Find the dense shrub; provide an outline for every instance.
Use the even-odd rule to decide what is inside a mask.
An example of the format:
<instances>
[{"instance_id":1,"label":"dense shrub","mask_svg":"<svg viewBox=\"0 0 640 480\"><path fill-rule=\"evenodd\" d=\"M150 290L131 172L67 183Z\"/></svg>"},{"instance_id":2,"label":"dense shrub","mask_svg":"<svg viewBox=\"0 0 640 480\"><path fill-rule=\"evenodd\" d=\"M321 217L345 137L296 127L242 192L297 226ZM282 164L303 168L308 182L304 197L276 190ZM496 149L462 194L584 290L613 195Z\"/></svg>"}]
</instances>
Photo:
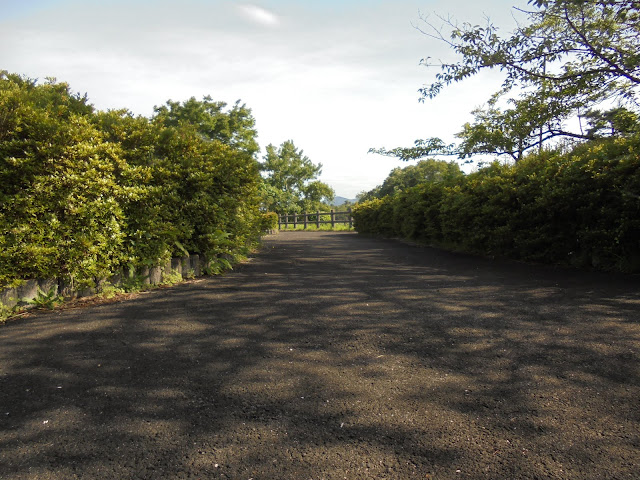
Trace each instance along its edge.
<instances>
[{"instance_id":1,"label":"dense shrub","mask_svg":"<svg viewBox=\"0 0 640 480\"><path fill-rule=\"evenodd\" d=\"M74 95L66 84L49 81L43 84L14 75L0 73L0 287L20 279L58 277L88 285L123 268L157 265L173 255L200 253L210 258L243 254L259 234L262 220L258 207L259 168L255 156L257 149L253 119L246 107L237 105L229 112L223 111L224 103L215 103L216 139L204 135L202 126L170 115L198 107L199 103L193 99L183 105L171 103L171 110L160 108L154 118L135 117L126 111L95 112L85 97ZM205 97L204 106L214 103ZM207 119L206 112L197 119Z\"/></svg>"},{"instance_id":2,"label":"dense shrub","mask_svg":"<svg viewBox=\"0 0 640 480\"><path fill-rule=\"evenodd\" d=\"M66 85L51 82L38 86L33 82L14 76L0 78L0 284L15 279L63 275L72 278L103 276L118 264L124 237L123 229L122 190L117 181L118 172L122 167L119 146L105 141L101 132L88 120L92 110L86 103L86 99L73 96Z\"/></svg>"},{"instance_id":3,"label":"dense shrub","mask_svg":"<svg viewBox=\"0 0 640 480\"><path fill-rule=\"evenodd\" d=\"M401 237L470 252L501 255L520 259L551 263L561 263L624 271L640 271L640 137L634 137L601 140L580 145L568 153L544 152L530 156L513 165L495 163L472 174L446 182L424 183L392 195L359 204L354 210L356 229L363 233Z\"/></svg>"},{"instance_id":4,"label":"dense shrub","mask_svg":"<svg viewBox=\"0 0 640 480\"><path fill-rule=\"evenodd\" d=\"M268 232L274 230L278 227L278 214L274 212L264 212L261 216L261 232Z\"/></svg>"}]
</instances>

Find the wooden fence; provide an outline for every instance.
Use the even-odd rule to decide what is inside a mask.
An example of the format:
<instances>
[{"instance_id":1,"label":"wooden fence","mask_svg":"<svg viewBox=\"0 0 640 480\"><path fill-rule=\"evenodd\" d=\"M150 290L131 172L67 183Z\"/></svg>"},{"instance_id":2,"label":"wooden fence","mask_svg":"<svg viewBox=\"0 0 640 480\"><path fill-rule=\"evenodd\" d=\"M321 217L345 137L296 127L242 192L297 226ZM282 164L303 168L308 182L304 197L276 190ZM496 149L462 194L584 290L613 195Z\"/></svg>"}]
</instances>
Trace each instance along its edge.
<instances>
[{"instance_id":1,"label":"wooden fence","mask_svg":"<svg viewBox=\"0 0 640 480\"><path fill-rule=\"evenodd\" d=\"M350 206L347 211L337 211L331 210L330 212L300 213L278 215L278 226L279 230L286 229L291 225L295 229L299 225L303 225L305 229L310 225L315 225L319 229L321 224L331 224L332 228L337 224L348 224L350 230L353 225L353 218Z\"/></svg>"}]
</instances>

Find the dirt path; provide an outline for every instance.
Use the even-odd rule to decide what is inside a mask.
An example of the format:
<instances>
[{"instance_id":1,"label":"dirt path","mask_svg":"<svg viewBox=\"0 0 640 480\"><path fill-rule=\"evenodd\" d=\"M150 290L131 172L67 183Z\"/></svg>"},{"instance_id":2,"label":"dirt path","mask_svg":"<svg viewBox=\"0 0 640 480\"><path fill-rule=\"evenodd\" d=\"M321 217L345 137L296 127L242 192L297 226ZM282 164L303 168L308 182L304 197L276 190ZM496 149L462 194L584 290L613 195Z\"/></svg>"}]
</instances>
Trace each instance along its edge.
<instances>
[{"instance_id":1,"label":"dirt path","mask_svg":"<svg viewBox=\"0 0 640 480\"><path fill-rule=\"evenodd\" d=\"M43 314L0 327L0 479L140 478L335 479L638 479L640 468L640 282L638 278L585 273L449 254L345 233L290 232L267 238L262 252L248 264L226 276L201 280L114 304Z\"/></svg>"}]
</instances>

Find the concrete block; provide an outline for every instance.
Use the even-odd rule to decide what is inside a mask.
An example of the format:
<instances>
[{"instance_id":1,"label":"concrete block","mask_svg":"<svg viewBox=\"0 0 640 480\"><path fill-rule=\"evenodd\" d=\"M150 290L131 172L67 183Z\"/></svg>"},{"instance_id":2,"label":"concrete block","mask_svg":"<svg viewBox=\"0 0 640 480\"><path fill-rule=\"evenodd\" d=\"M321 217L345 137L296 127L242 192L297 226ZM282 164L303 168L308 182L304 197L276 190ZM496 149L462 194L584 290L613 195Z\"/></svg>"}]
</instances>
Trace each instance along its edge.
<instances>
[{"instance_id":1,"label":"concrete block","mask_svg":"<svg viewBox=\"0 0 640 480\"><path fill-rule=\"evenodd\" d=\"M199 255L191 255L189 258L190 268L191 273L192 271L191 277L197 277L202 275L202 268L203 268L201 260Z\"/></svg>"},{"instance_id":2,"label":"concrete block","mask_svg":"<svg viewBox=\"0 0 640 480\"><path fill-rule=\"evenodd\" d=\"M121 286L123 282L124 276L122 273L117 273L109 278L107 281L109 284L115 287L119 287ZM98 286L100 287L103 285L101 284Z\"/></svg>"},{"instance_id":3,"label":"concrete block","mask_svg":"<svg viewBox=\"0 0 640 480\"><path fill-rule=\"evenodd\" d=\"M149 269L149 284L153 285L157 285L161 283L162 281L162 267L158 266Z\"/></svg>"},{"instance_id":4,"label":"concrete block","mask_svg":"<svg viewBox=\"0 0 640 480\"><path fill-rule=\"evenodd\" d=\"M59 278L58 283L58 293L62 295L65 298L75 298L76 294L75 290L72 288L72 284L65 281Z\"/></svg>"},{"instance_id":5,"label":"concrete block","mask_svg":"<svg viewBox=\"0 0 640 480\"><path fill-rule=\"evenodd\" d=\"M90 296L95 295L98 293L97 288L92 287L89 287L82 289L75 292L75 296L78 298L86 297Z\"/></svg>"},{"instance_id":6,"label":"concrete block","mask_svg":"<svg viewBox=\"0 0 640 480\"><path fill-rule=\"evenodd\" d=\"M145 286L150 284L150 269L146 267L143 267L140 271L139 273L142 278L142 282Z\"/></svg>"},{"instance_id":7,"label":"concrete block","mask_svg":"<svg viewBox=\"0 0 640 480\"><path fill-rule=\"evenodd\" d=\"M18 304L25 304L29 301L37 297L39 284L38 285L38 280L27 280L24 284L20 286L16 289L17 291Z\"/></svg>"},{"instance_id":8,"label":"concrete block","mask_svg":"<svg viewBox=\"0 0 640 480\"><path fill-rule=\"evenodd\" d=\"M175 271L183 275L182 263L180 258L172 258L170 264L171 270Z\"/></svg>"},{"instance_id":9,"label":"concrete block","mask_svg":"<svg viewBox=\"0 0 640 480\"><path fill-rule=\"evenodd\" d=\"M76 298L94 295L101 291L107 284L120 288L129 273L121 271L106 279L97 279L95 287L78 290L74 283L59 279L27 280L19 287L0 290L0 304L12 309L15 305L23 305L37 297L39 288L46 295L53 288L55 294L59 294L66 298ZM193 255L173 258L162 265L151 268L142 268L138 273L143 279L143 285L157 285L163 281L163 274L179 273L184 278L191 278L203 275L208 263L204 256L195 254Z\"/></svg>"},{"instance_id":10,"label":"concrete block","mask_svg":"<svg viewBox=\"0 0 640 480\"><path fill-rule=\"evenodd\" d=\"M192 274L190 262L190 257L188 256L182 256L184 257L179 257L179 260L181 264L181 275L185 278L190 278L193 276Z\"/></svg>"},{"instance_id":11,"label":"concrete block","mask_svg":"<svg viewBox=\"0 0 640 480\"><path fill-rule=\"evenodd\" d=\"M58 295L58 283L57 279L38 279L38 286L43 293L44 294L48 294L53 288L54 295Z\"/></svg>"},{"instance_id":12,"label":"concrete block","mask_svg":"<svg viewBox=\"0 0 640 480\"><path fill-rule=\"evenodd\" d=\"M19 297L18 296L18 292L16 288L7 288L0 291L0 304L1 304L8 308L12 308L18 304Z\"/></svg>"},{"instance_id":13,"label":"concrete block","mask_svg":"<svg viewBox=\"0 0 640 480\"><path fill-rule=\"evenodd\" d=\"M58 288L57 292L65 298L79 298L93 295L97 293L97 288L93 287L87 287L82 289L78 289L73 283L58 279Z\"/></svg>"}]
</instances>

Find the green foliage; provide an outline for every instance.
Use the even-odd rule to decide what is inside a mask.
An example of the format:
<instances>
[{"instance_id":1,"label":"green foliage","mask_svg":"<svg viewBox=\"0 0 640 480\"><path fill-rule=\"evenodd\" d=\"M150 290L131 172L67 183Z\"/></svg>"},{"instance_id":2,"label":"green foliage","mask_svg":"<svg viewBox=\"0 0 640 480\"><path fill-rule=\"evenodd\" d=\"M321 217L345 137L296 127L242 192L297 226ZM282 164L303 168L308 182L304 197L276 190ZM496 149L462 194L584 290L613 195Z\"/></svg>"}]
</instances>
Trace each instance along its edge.
<instances>
[{"instance_id":1,"label":"green foliage","mask_svg":"<svg viewBox=\"0 0 640 480\"><path fill-rule=\"evenodd\" d=\"M192 97L183 103L168 101L165 105L155 108L155 119L165 126L178 128L185 125L195 126L198 133L204 140L217 141L252 156L258 152L259 148L256 138L255 121L251 114L251 110L239 101L227 112L222 110L228 105L223 102L216 102L209 96L205 96L201 102Z\"/></svg>"},{"instance_id":2,"label":"green foliage","mask_svg":"<svg viewBox=\"0 0 640 480\"><path fill-rule=\"evenodd\" d=\"M595 140L579 146L567 153L549 151L528 155L515 165L493 164L472 174L448 181L424 183L397 193L358 204L354 210L355 227L361 233L405 238L475 253L500 255L526 260L632 272L640 271L640 145L640 136Z\"/></svg>"},{"instance_id":3,"label":"green foliage","mask_svg":"<svg viewBox=\"0 0 640 480\"><path fill-rule=\"evenodd\" d=\"M502 87L484 106L473 111L474 121L466 124L457 135L461 143L448 145L438 138L419 140L411 148L377 149L372 152L408 160L430 155L454 155L465 158L478 154L508 155L518 162L532 148L542 149L543 144L556 137L577 140L591 140L602 137L627 135L639 131L637 94L640 82L640 13L637 2L626 0L534 0L530 11L518 10L526 17L508 37L501 36L496 26L487 21L487 25L458 24L449 19L442 19L442 26L436 26L426 20L424 33L448 45L459 59L453 63L434 63L428 58L421 60L423 65L440 68L433 83L421 89L423 99L436 97L443 88L487 69L498 69L505 75ZM571 128L572 120L581 115L590 128ZM603 104L609 109L602 112L597 108Z\"/></svg>"},{"instance_id":4,"label":"green foliage","mask_svg":"<svg viewBox=\"0 0 640 480\"><path fill-rule=\"evenodd\" d=\"M326 184L317 180L322 168L321 164L315 164L299 150L295 146L292 141L286 141L277 148L272 145L267 146L264 161L261 165L262 171L266 173L262 190L263 203L266 209L279 214L309 212L319 209L323 201L330 202L334 197L334 191Z\"/></svg>"},{"instance_id":5,"label":"green foliage","mask_svg":"<svg viewBox=\"0 0 640 480\"><path fill-rule=\"evenodd\" d=\"M594 137L628 135L640 132L640 116L636 113L622 107L617 107L606 111L594 110L590 110L582 117L587 121L590 128L587 132L587 136Z\"/></svg>"},{"instance_id":6,"label":"green foliage","mask_svg":"<svg viewBox=\"0 0 640 480\"><path fill-rule=\"evenodd\" d=\"M443 88L486 69L499 69L506 75L501 89L490 98L485 106L472 111L475 120L464 125L458 134L459 144L447 144L437 137L418 141L410 148L371 149L375 153L411 160L430 155L454 155L464 159L479 154L508 155L516 162L516 166L493 164L473 174L451 181L369 192L353 212L358 231L389 236L400 236L472 252L505 255L521 259L627 271L640 271L640 126L637 97L640 78L640 13L637 2L622 0L531 0L532 11L519 11L529 19L504 38L490 21L483 26L443 19L440 28L426 21L426 34L449 45L459 61L435 64L427 57L422 64L441 68L434 82L422 89L423 99L436 97ZM566 141L565 152L544 150L545 142L560 137ZM570 128L578 116L579 128Z\"/></svg>"},{"instance_id":7,"label":"green foliage","mask_svg":"<svg viewBox=\"0 0 640 480\"><path fill-rule=\"evenodd\" d=\"M204 270L207 275L218 275L224 272L229 270L233 270L233 263L229 259L222 257L211 260Z\"/></svg>"},{"instance_id":8,"label":"green foliage","mask_svg":"<svg viewBox=\"0 0 640 480\"><path fill-rule=\"evenodd\" d=\"M91 110L85 100L71 94L66 84L56 84L51 81L41 86L13 75L0 75L0 116L3 120L0 126L0 285L15 279L61 276L74 279L81 284L90 284L92 278L104 276L117 265L119 251L124 239L122 228L124 218L121 206L122 191L117 181L118 172L122 167L119 147L106 141L90 121Z\"/></svg>"},{"instance_id":9,"label":"green foliage","mask_svg":"<svg viewBox=\"0 0 640 480\"><path fill-rule=\"evenodd\" d=\"M127 293L133 293L138 292L145 289L145 279L146 279L145 275L140 274L136 272L131 265L129 269L124 275L121 284L121 288Z\"/></svg>"},{"instance_id":10,"label":"green foliage","mask_svg":"<svg viewBox=\"0 0 640 480\"><path fill-rule=\"evenodd\" d=\"M109 299L126 292L125 288L115 286L109 282L104 282L100 287L99 295L104 298Z\"/></svg>"},{"instance_id":11,"label":"green foliage","mask_svg":"<svg viewBox=\"0 0 640 480\"><path fill-rule=\"evenodd\" d=\"M381 185L368 192L363 193L359 197L359 201L364 201L376 198L382 198L388 195L392 195L406 190L412 187L425 183L435 183L443 181L449 181L453 179L462 177L463 173L455 162L448 162L432 159L420 160L416 165L412 165L404 168L394 168Z\"/></svg>"},{"instance_id":12,"label":"green foliage","mask_svg":"<svg viewBox=\"0 0 640 480\"><path fill-rule=\"evenodd\" d=\"M18 315L24 311L25 311L25 306L21 305L16 305L12 307L7 306L0 302L0 325L1 325L11 318Z\"/></svg>"},{"instance_id":13,"label":"green foliage","mask_svg":"<svg viewBox=\"0 0 640 480\"><path fill-rule=\"evenodd\" d=\"M640 29L640 15L637 2L626 0L533 0L534 9L525 13L529 22L521 22L508 38L501 38L496 27L489 22L484 26L476 26L466 23L459 26L446 21L452 28L448 40L437 31L429 34L448 43L461 58L457 63L439 65L441 69L434 83L424 89L423 94L429 97L437 95L444 86L460 81L484 69L500 68L506 75L503 88L508 89L518 86L531 86L553 90L553 98L571 98L581 95L593 101L616 95L633 98L633 90L640 81L640 58L637 54ZM422 62L430 66L428 58Z\"/></svg>"},{"instance_id":14,"label":"green foliage","mask_svg":"<svg viewBox=\"0 0 640 480\"><path fill-rule=\"evenodd\" d=\"M134 269L162 264L173 255L199 253L211 258L243 252L260 236L262 218L259 211L261 178L255 154L258 150L253 118L249 109L238 103L225 112L225 104L206 97L201 102L192 98L182 104L173 101L158 109L154 118L135 117L126 110L95 112L84 97L71 93L68 85L51 80L43 84L14 75L0 72L0 287L25 278L65 278L80 286L95 286L97 279L109 277L126 266Z\"/></svg>"},{"instance_id":15,"label":"green foliage","mask_svg":"<svg viewBox=\"0 0 640 480\"><path fill-rule=\"evenodd\" d=\"M267 232L276 229L278 226L278 214L274 212L266 212L261 214L261 232Z\"/></svg>"},{"instance_id":16,"label":"green foliage","mask_svg":"<svg viewBox=\"0 0 640 480\"><path fill-rule=\"evenodd\" d=\"M165 271L162 272L162 277L160 285L173 285L182 281L183 277L181 273L175 270L171 270L167 272Z\"/></svg>"},{"instance_id":17,"label":"green foliage","mask_svg":"<svg viewBox=\"0 0 640 480\"><path fill-rule=\"evenodd\" d=\"M4 323L10 317L15 313L15 310L4 305L4 304L0 303L0 325Z\"/></svg>"},{"instance_id":18,"label":"green foliage","mask_svg":"<svg viewBox=\"0 0 640 480\"><path fill-rule=\"evenodd\" d=\"M38 308L46 308L52 310L63 301L62 295L57 295L57 286L55 285L50 288L48 292L43 292L38 286L36 297L26 303L32 305Z\"/></svg>"}]
</instances>

